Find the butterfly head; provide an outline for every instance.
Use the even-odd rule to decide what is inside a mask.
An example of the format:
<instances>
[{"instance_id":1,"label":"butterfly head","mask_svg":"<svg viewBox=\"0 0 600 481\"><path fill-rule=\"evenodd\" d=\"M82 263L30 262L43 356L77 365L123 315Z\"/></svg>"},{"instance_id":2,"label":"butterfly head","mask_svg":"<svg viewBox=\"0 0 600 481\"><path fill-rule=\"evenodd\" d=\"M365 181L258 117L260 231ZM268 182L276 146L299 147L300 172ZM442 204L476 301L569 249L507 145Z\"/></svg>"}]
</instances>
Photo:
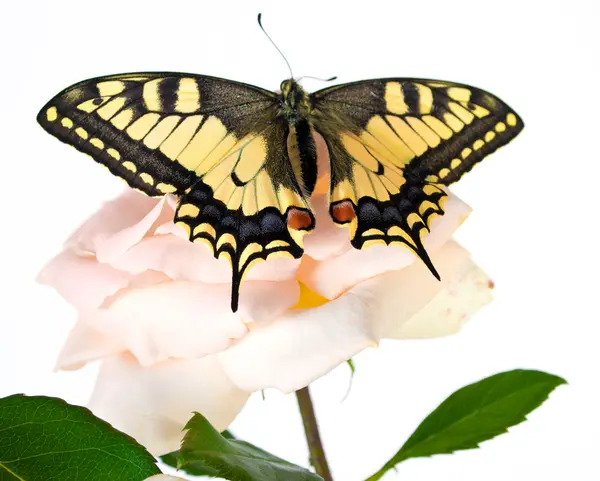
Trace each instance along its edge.
<instances>
[{"instance_id":1,"label":"butterfly head","mask_svg":"<svg viewBox=\"0 0 600 481\"><path fill-rule=\"evenodd\" d=\"M295 124L299 119L306 118L310 112L310 107L309 96L299 83L295 79L291 78L282 82L280 86L280 115L284 117L291 125Z\"/></svg>"}]
</instances>

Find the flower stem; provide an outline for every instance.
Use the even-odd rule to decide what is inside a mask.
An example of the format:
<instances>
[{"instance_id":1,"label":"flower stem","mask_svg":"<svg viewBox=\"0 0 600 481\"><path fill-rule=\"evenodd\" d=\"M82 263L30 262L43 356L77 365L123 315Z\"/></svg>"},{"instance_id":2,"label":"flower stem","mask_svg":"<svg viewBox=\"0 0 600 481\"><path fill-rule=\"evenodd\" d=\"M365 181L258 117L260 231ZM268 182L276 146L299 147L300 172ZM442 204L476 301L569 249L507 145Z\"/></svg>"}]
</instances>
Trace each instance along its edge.
<instances>
[{"instance_id":1,"label":"flower stem","mask_svg":"<svg viewBox=\"0 0 600 481\"><path fill-rule=\"evenodd\" d=\"M321 440L318 426L312 401L308 386L295 392L303 422L305 434L310 454L310 462L320 476L326 481L333 481Z\"/></svg>"}]
</instances>

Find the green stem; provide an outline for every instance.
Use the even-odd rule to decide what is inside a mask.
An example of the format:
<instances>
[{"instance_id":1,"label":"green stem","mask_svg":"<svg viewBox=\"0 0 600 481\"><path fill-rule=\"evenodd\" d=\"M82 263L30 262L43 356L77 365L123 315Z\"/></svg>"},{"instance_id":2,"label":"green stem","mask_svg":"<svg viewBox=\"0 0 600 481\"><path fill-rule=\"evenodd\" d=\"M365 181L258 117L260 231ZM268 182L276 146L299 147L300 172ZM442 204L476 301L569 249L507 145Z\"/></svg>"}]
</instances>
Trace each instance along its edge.
<instances>
[{"instance_id":1,"label":"green stem","mask_svg":"<svg viewBox=\"0 0 600 481\"><path fill-rule=\"evenodd\" d=\"M312 401L308 386L296 392L296 395L303 422L305 434L310 454L310 463L315 469L316 473L320 475L325 481L333 481L321 440L318 426Z\"/></svg>"}]
</instances>

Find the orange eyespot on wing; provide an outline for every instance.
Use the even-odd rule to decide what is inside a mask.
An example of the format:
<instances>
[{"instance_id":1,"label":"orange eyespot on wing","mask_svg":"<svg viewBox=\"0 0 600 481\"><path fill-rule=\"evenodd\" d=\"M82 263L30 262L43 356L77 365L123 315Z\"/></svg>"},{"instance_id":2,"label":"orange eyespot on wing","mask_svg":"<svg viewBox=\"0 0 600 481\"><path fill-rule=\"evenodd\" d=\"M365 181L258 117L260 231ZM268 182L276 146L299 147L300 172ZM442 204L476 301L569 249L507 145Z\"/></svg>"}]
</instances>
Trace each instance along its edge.
<instances>
[{"instance_id":1,"label":"orange eyespot on wing","mask_svg":"<svg viewBox=\"0 0 600 481\"><path fill-rule=\"evenodd\" d=\"M351 222L356 216L356 213L353 204L350 200L343 200L335 203L330 206L330 214L336 223L343 224Z\"/></svg>"},{"instance_id":2,"label":"orange eyespot on wing","mask_svg":"<svg viewBox=\"0 0 600 481\"><path fill-rule=\"evenodd\" d=\"M301 209L295 208L290 208L287 214L287 223L290 228L298 231L303 230L313 230L315 223L313 215L308 211Z\"/></svg>"}]
</instances>

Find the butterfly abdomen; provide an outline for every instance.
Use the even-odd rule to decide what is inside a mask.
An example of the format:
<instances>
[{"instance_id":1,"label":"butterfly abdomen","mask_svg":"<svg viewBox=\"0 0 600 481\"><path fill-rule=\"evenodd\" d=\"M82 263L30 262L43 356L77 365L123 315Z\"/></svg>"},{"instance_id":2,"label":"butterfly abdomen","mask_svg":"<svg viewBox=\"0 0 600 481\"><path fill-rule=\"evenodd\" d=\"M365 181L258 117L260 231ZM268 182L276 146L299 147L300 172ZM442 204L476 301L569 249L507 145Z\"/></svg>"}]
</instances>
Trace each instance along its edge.
<instances>
[{"instance_id":1,"label":"butterfly abdomen","mask_svg":"<svg viewBox=\"0 0 600 481\"><path fill-rule=\"evenodd\" d=\"M315 187L317 178L317 166L315 141L311 132L310 125L307 119L302 119L294 125L290 127L287 144L289 157L296 177L296 181L306 199L310 197Z\"/></svg>"}]
</instances>

